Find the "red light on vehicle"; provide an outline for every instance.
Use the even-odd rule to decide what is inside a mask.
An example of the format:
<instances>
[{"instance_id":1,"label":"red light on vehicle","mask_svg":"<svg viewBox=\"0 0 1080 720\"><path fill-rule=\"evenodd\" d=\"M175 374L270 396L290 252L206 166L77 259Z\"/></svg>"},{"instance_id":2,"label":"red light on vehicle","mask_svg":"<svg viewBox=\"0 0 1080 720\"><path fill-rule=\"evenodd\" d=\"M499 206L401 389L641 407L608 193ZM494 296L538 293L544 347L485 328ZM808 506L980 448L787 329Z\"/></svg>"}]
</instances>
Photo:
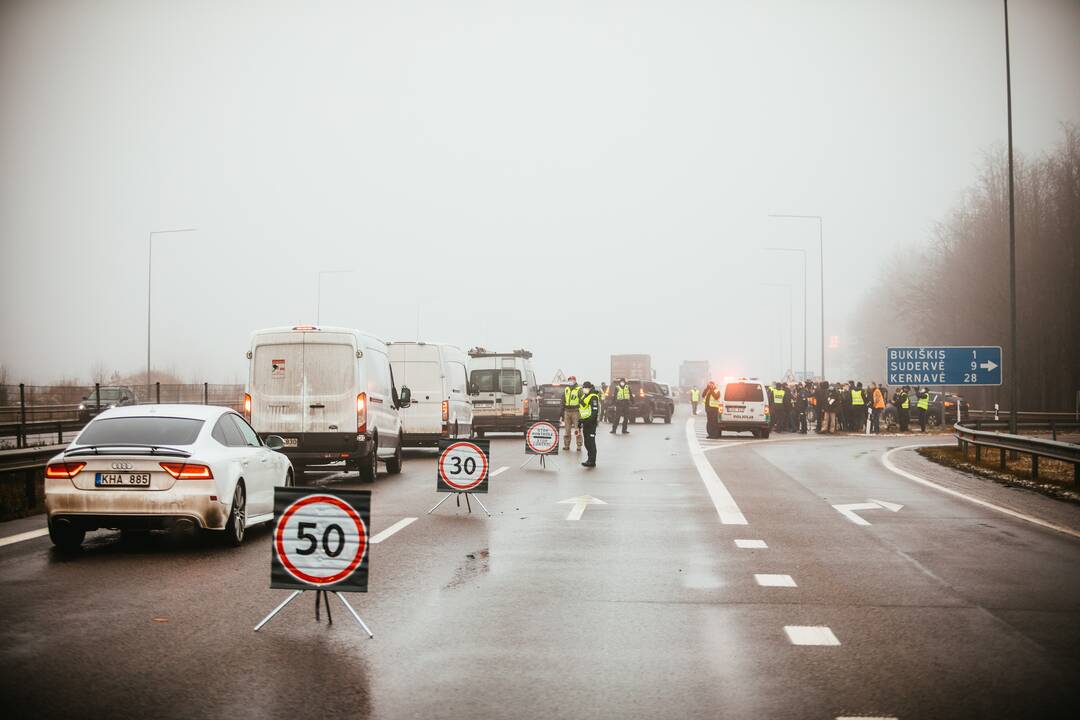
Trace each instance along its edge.
<instances>
[{"instance_id":1,"label":"red light on vehicle","mask_svg":"<svg viewBox=\"0 0 1080 720\"><path fill-rule=\"evenodd\" d=\"M252 399L250 395L245 393L243 403L243 412L245 419L250 422L251 418L252 403Z\"/></svg>"},{"instance_id":2,"label":"red light on vehicle","mask_svg":"<svg viewBox=\"0 0 1080 720\"><path fill-rule=\"evenodd\" d=\"M640 397L644 397L645 396L645 392L644 388L640 388L642 389L639 389L639 395Z\"/></svg>"},{"instance_id":3,"label":"red light on vehicle","mask_svg":"<svg viewBox=\"0 0 1080 720\"><path fill-rule=\"evenodd\" d=\"M523 400L523 409L522 414L524 415L528 415L529 413L529 398L528 400L527 398Z\"/></svg>"},{"instance_id":4,"label":"red light on vehicle","mask_svg":"<svg viewBox=\"0 0 1080 720\"><path fill-rule=\"evenodd\" d=\"M357 397L357 433L362 434L366 433L367 415L366 393L359 393Z\"/></svg>"},{"instance_id":5,"label":"red light on vehicle","mask_svg":"<svg viewBox=\"0 0 1080 720\"><path fill-rule=\"evenodd\" d=\"M717 411L720 415L724 412L724 408L723 404L719 404L717 407Z\"/></svg>"},{"instance_id":6,"label":"red light on vehicle","mask_svg":"<svg viewBox=\"0 0 1080 720\"><path fill-rule=\"evenodd\" d=\"M175 479L208 480L214 478L211 470L207 465L188 463L167 463L163 462L159 465Z\"/></svg>"},{"instance_id":7,"label":"red light on vehicle","mask_svg":"<svg viewBox=\"0 0 1080 720\"><path fill-rule=\"evenodd\" d=\"M318 330L318 327L313 325L298 325L291 328L295 331L299 331L303 332L310 331L314 331Z\"/></svg>"},{"instance_id":8,"label":"red light on vehicle","mask_svg":"<svg viewBox=\"0 0 1080 720\"><path fill-rule=\"evenodd\" d=\"M449 405L448 400L443 400L441 404L442 418L442 422L448 422L449 414Z\"/></svg>"},{"instance_id":9,"label":"red light on vehicle","mask_svg":"<svg viewBox=\"0 0 1080 720\"><path fill-rule=\"evenodd\" d=\"M86 465L86 462L70 462L66 463L47 464L45 471L45 477L53 479L71 479L81 472Z\"/></svg>"}]
</instances>

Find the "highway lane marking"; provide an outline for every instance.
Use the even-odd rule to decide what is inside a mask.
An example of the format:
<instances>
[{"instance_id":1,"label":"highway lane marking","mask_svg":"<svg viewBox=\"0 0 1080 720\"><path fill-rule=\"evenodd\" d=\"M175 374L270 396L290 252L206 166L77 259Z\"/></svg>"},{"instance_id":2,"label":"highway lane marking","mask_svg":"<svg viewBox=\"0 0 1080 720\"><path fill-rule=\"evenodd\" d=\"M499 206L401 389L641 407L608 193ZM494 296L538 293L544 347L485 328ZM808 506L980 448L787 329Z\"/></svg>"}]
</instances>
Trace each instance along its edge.
<instances>
[{"instance_id":1,"label":"highway lane marking","mask_svg":"<svg viewBox=\"0 0 1080 720\"><path fill-rule=\"evenodd\" d=\"M783 626L791 644L810 646L840 646L839 641L829 627L825 626Z\"/></svg>"},{"instance_id":2,"label":"highway lane marking","mask_svg":"<svg viewBox=\"0 0 1080 720\"><path fill-rule=\"evenodd\" d=\"M585 495L560 501L556 504L572 504L573 506L565 520L576 521L580 520L587 506L591 504L607 504L606 502L591 496Z\"/></svg>"},{"instance_id":3,"label":"highway lane marking","mask_svg":"<svg viewBox=\"0 0 1080 720\"><path fill-rule=\"evenodd\" d=\"M872 524L853 511L860 510L886 509L895 513L902 509L904 506L899 504L872 499L864 503L838 504L831 506L854 524L865 526L869 526Z\"/></svg>"},{"instance_id":4,"label":"highway lane marking","mask_svg":"<svg viewBox=\"0 0 1080 720\"><path fill-rule=\"evenodd\" d=\"M48 535L48 528L43 528L37 530L29 531L5 537L0 539L0 547Z\"/></svg>"},{"instance_id":5,"label":"highway lane marking","mask_svg":"<svg viewBox=\"0 0 1080 720\"><path fill-rule=\"evenodd\" d=\"M397 532L403 529L418 519L415 517L406 517L380 532L370 539L370 544L376 544L386 540Z\"/></svg>"},{"instance_id":6,"label":"highway lane marking","mask_svg":"<svg viewBox=\"0 0 1080 720\"><path fill-rule=\"evenodd\" d=\"M691 456L714 505L723 524L747 525L748 522L728 490L720 480L706 458L704 452L697 441L695 430L695 419L689 418L686 424L686 433L688 446Z\"/></svg>"},{"instance_id":7,"label":"highway lane marking","mask_svg":"<svg viewBox=\"0 0 1080 720\"><path fill-rule=\"evenodd\" d=\"M784 574L755 574L754 577L758 585L764 587L797 587L796 583L790 575Z\"/></svg>"},{"instance_id":8,"label":"highway lane marking","mask_svg":"<svg viewBox=\"0 0 1080 720\"><path fill-rule=\"evenodd\" d=\"M735 539L734 542L737 548L744 549L768 549L767 543L764 540L754 539Z\"/></svg>"},{"instance_id":9,"label":"highway lane marking","mask_svg":"<svg viewBox=\"0 0 1080 720\"><path fill-rule=\"evenodd\" d=\"M509 466L502 466L490 473L489 478L495 477L509 469Z\"/></svg>"},{"instance_id":10,"label":"highway lane marking","mask_svg":"<svg viewBox=\"0 0 1080 720\"><path fill-rule=\"evenodd\" d=\"M835 720L898 720L896 716L838 716Z\"/></svg>"},{"instance_id":11,"label":"highway lane marking","mask_svg":"<svg viewBox=\"0 0 1080 720\"><path fill-rule=\"evenodd\" d=\"M1018 519L1080 539L1080 531L1063 526L973 497L917 476L898 467L891 461L890 456L896 452L915 448L943 444L937 443L922 443L894 448L884 453L881 458L881 462L887 469L912 481L954 497L991 509L1014 518Z\"/></svg>"}]
</instances>

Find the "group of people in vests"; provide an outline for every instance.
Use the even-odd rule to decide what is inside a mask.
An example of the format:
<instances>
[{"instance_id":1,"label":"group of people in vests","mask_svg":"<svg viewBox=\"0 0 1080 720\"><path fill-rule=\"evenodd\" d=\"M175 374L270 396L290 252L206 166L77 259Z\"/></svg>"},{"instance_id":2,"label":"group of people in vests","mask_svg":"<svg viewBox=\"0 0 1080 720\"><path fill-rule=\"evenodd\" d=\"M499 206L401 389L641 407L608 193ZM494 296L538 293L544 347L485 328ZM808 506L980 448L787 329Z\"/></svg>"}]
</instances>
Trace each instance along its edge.
<instances>
[{"instance_id":1,"label":"group of people in vests","mask_svg":"<svg viewBox=\"0 0 1080 720\"><path fill-rule=\"evenodd\" d=\"M806 433L811 420L816 422L816 432L823 434L839 432L868 432L876 434L881 432L881 419L889 402L896 408L897 423L901 432L908 432L913 415L925 433L930 407L930 396L927 388L904 386L893 391L890 397L888 388L882 384L871 382L868 387L853 380L843 383L816 382L808 380L801 383L775 383L769 389L769 396L772 431Z\"/></svg>"},{"instance_id":2,"label":"group of people in vests","mask_svg":"<svg viewBox=\"0 0 1080 720\"><path fill-rule=\"evenodd\" d=\"M563 449L569 452L571 445L571 435L576 439L576 450L580 451L584 445L587 457L581 464L585 467L595 467L597 458L596 437L597 426L601 419L603 394L590 381L586 381L579 386L575 376L570 376L564 390L563 423ZM629 388L624 380L620 378L620 384L616 386L616 406L615 423L612 430L613 434L621 413L623 418L623 433L627 432L626 425L629 413ZM626 402L624 406L622 401L624 394Z\"/></svg>"}]
</instances>

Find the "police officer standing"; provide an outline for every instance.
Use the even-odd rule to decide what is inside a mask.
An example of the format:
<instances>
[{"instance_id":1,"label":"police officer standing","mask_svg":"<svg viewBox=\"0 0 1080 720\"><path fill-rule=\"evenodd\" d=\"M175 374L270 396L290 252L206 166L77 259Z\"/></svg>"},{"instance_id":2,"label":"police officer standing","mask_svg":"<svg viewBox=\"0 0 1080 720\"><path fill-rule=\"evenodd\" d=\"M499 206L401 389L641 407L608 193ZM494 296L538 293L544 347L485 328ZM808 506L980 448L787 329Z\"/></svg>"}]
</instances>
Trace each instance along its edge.
<instances>
[{"instance_id":1,"label":"police officer standing","mask_svg":"<svg viewBox=\"0 0 1080 720\"><path fill-rule=\"evenodd\" d=\"M582 385L580 403L578 409L581 431L584 436L584 443L588 458L581 464L585 467L595 467L597 451L596 442L596 434L597 426L600 416L601 406L600 397L591 382L587 381Z\"/></svg>"},{"instance_id":2,"label":"police officer standing","mask_svg":"<svg viewBox=\"0 0 1080 720\"><path fill-rule=\"evenodd\" d=\"M712 438L717 438L721 437L721 432L719 426L718 420L720 401L720 392L715 382L710 380L703 392L703 399L705 403L707 437Z\"/></svg>"},{"instance_id":3,"label":"police officer standing","mask_svg":"<svg viewBox=\"0 0 1080 720\"><path fill-rule=\"evenodd\" d=\"M698 406L700 399L700 392L698 388L694 387L690 389L690 399L692 407L692 414L696 416L698 411Z\"/></svg>"},{"instance_id":4,"label":"police officer standing","mask_svg":"<svg viewBox=\"0 0 1080 720\"><path fill-rule=\"evenodd\" d=\"M780 382L775 382L771 391L773 407L772 410L772 418L773 430L778 433L786 431L787 419L784 405L785 401L786 391Z\"/></svg>"},{"instance_id":5,"label":"police officer standing","mask_svg":"<svg viewBox=\"0 0 1080 720\"><path fill-rule=\"evenodd\" d=\"M564 388L564 403L563 422L565 431L563 449L569 451L571 442L571 431L576 437L576 448L580 451L582 447L582 436L579 424L579 414L578 410L581 391L577 383L576 376L569 376L568 381L569 385Z\"/></svg>"},{"instance_id":6,"label":"police officer standing","mask_svg":"<svg viewBox=\"0 0 1080 720\"><path fill-rule=\"evenodd\" d=\"M614 386L615 394L615 411L613 417L613 422L611 430L611 434L615 434L621 418L622 424L622 434L628 434L628 426L631 410L631 390L625 378L618 378L618 384Z\"/></svg>"},{"instance_id":7,"label":"police officer standing","mask_svg":"<svg viewBox=\"0 0 1080 720\"><path fill-rule=\"evenodd\" d=\"M925 433L929 408L929 392L927 388L916 389L917 403L917 415L921 431Z\"/></svg>"},{"instance_id":8,"label":"police officer standing","mask_svg":"<svg viewBox=\"0 0 1080 720\"><path fill-rule=\"evenodd\" d=\"M899 428L901 432L908 432L910 419L910 387L904 386L894 393L892 400L893 404L897 409Z\"/></svg>"}]
</instances>

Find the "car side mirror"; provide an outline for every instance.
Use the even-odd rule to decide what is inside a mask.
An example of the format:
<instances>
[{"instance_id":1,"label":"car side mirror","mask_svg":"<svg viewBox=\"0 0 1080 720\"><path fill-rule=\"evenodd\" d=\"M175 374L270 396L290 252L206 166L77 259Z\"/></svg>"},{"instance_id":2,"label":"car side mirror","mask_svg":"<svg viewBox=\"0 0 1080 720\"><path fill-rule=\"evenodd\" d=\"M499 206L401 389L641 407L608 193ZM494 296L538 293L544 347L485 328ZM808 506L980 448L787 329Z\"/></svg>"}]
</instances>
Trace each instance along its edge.
<instances>
[{"instance_id":1,"label":"car side mirror","mask_svg":"<svg viewBox=\"0 0 1080 720\"><path fill-rule=\"evenodd\" d=\"M398 406L400 408L408 408L411 404L411 390L407 386L401 388L399 395Z\"/></svg>"},{"instance_id":2,"label":"car side mirror","mask_svg":"<svg viewBox=\"0 0 1080 720\"><path fill-rule=\"evenodd\" d=\"M88 400L88 396L82 396L82 400L84 401Z\"/></svg>"},{"instance_id":3,"label":"car side mirror","mask_svg":"<svg viewBox=\"0 0 1080 720\"><path fill-rule=\"evenodd\" d=\"M265 446L271 450L278 451L285 447L284 439L279 436L275 435L270 435L265 438Z\"/></svg>"}]
</instances>

